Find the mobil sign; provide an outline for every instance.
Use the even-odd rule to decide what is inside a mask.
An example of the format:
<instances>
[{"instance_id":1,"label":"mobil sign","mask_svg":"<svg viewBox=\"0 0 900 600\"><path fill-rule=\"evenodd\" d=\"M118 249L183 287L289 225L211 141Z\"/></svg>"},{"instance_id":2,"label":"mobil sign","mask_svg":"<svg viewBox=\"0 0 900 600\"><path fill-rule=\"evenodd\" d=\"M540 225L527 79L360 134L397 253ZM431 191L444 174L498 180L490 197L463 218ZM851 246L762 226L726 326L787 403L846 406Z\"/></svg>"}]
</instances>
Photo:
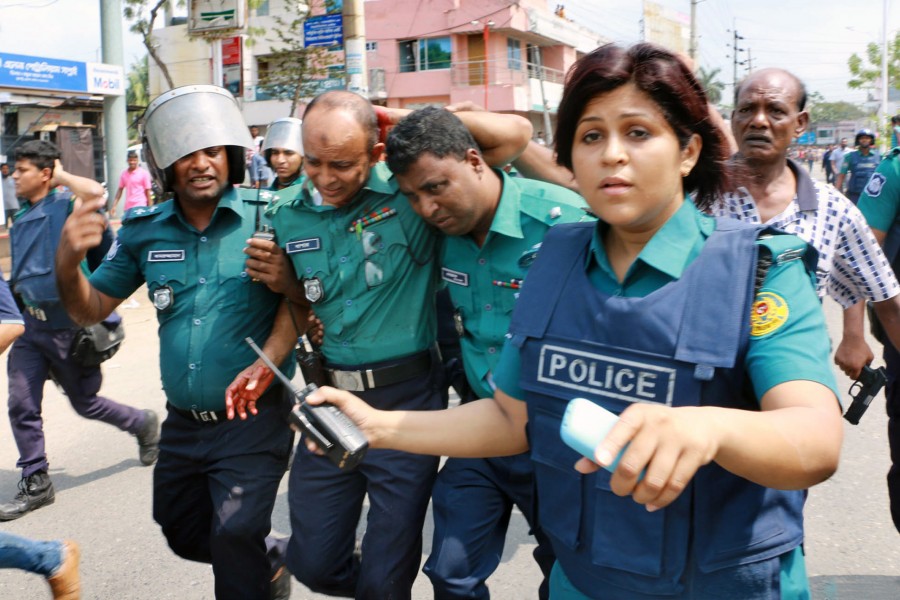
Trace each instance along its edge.
<instances>
[{"instance_id":1,"label":"mobil sign","mask_svg":"<svg viewBox=\"0 0 900 600\"><path fill-rule=\"evenodd\" d=\"M86 68L87 92L92 94L111 95L119 96L125 94L124 75L123 69L121 66L98 63L86 63Z\"/></svg>"}]
</instances>

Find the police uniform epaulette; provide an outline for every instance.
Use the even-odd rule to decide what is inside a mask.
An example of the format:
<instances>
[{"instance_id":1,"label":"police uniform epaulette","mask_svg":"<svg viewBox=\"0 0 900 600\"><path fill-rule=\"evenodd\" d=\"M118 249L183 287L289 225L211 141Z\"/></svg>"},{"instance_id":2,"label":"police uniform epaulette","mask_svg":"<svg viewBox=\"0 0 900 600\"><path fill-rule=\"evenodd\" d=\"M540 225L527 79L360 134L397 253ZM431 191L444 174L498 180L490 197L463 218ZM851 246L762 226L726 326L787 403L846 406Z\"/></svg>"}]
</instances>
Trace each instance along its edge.
<instances>
[{"instance_id":1,"label":"police uniform epaulette","mask_svg":"<svg viewBox=\"0 0 900 600\"><path fill-rule=\"evenodd\" d=\"M552 193L548 194L546 189L540 190L531 190L522 196L521 207L522 212L535 219L549 225L559 222L561 217L566 216L565 222L571 222L580 218L586 218L586 214L583 209L584 203L580 196L569 190L555 186L552 189Z\"/></svg>"},{"instance_id":2,"label":"police uniform epaulette","mask_svg":"<svg viewBox=\"0 0 900 600\"><path fill-rule=\"evenodd\" d=\"M279 201L280 197L278 193L270 190L260 190L249 188L239 188L239 196L243 202L257 204L268 205Z\"/></svg>"},{"instance_id":3,"label":"police uniform epaulette","mask_svg":"<svg viewBox=\"0 0 900 600\"><path fill-rule=\"evenodd\" d=\"M122 221L123 224L134 220L147 217L158 214L164 203L150 206L140 206L132 208L125 212Z\"/></svg>"},{"instance_id":4,"label":"police uniform epaulette","mask_svg":"<svg viewBox=\"0 0 900 600\"><path fill-rule=\"evenodd\" d=\"M757 244L768 249L771 254L774 263L779 265L784 263L803 258L806 254L809 248L808 244L796 236L790 234L764 233L757 239Z\"/></svg>"}]
</instances>

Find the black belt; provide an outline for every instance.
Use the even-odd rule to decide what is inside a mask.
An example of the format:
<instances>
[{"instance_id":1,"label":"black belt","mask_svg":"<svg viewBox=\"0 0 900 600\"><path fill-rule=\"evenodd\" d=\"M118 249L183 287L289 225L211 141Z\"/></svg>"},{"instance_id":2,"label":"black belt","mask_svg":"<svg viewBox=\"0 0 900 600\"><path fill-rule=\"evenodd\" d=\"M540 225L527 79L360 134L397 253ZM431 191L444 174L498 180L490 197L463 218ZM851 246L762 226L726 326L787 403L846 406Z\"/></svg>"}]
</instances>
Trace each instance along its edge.
<instances>
[{"instance_id":1,"label":"black belt","mask_svg":"<svg viewBox=\"0 0 900 600\"><path fill-rule=\"evenodd\" d=\"M432 349L418 354L398 364L370 369L352 370L346 370L327 368L325 370L332 385L343 390L358 392L399 383L429 372L432 366Z\"/></svg>"},{"instance_id":2,"label":"black belt","mask_svg":"<svg viewBox=\"0 0 900 600\"><path fill-rule=\"evenodd\" d=\"M186 410L177 407L168 402L166 403L167 409L183 417L201 424L210 425L216 425L227 421L227 413L225 410L217 411L198 411L194 409Z\"/></svg>"}]
</instances>

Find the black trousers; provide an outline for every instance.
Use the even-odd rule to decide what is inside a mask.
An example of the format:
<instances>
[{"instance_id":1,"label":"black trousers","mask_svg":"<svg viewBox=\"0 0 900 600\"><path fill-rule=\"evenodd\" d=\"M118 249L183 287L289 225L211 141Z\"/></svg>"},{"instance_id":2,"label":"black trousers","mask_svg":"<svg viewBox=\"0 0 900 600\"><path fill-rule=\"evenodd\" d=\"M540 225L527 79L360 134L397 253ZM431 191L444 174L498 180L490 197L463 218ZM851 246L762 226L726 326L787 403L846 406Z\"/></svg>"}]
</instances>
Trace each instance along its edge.
<instances>
[{"instance_id":1,"label":"black trousers","mask_svg":"<svg viewBox=\"0 0 900 600\"><path fill-rule=\"evenodd\" d=\"M213 564L216 599L252 600L268 598L272 567L267 556L266 538L271 528L271 516L279 484L285 473L294 435L286 422L288 407L282 386L274 386L260 399L258 415L212 425L198 423L170 410L162 426L159 458L155 468L153 514L174 553L185 559Z\"/></svg>"}]
</instances>

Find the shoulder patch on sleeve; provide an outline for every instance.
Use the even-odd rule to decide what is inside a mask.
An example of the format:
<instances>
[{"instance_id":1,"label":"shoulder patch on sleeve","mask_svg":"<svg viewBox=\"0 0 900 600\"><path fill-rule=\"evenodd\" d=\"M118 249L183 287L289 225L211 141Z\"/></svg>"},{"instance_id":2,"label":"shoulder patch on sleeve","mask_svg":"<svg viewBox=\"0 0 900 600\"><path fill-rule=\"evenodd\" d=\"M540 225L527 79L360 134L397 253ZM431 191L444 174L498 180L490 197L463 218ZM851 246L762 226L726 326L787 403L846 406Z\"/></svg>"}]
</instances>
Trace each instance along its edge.
<instances>
[{"instance_id":1,"label":"shoulder patch on sleeve","mask_svg":"<svg viewBox=\"0 0 900 600\"><path fill-rule=\"evenodd\" d=\"M243 188L238 188L240 197L242 201L248 203L265 205L276 202L280 199L277 193L270 190L263 189Z\"/></svg>"},{"instance_id":2,"label":"shoulder patch on sleeve","mask_svg":"<svg viewBox=\"0 0 900 600\"><path fill-rule=\"evenodd\" d=\"M120 245L118 239L113 241L113 242L109 249L109 250L105 258L108 262L114 259L118 251Z\"/></svg>"},{"instance_id":3,"label":"shoulder patch on sleeve","mask_svg":"<svg viewBox=\"0 0 900 600\"><path fill-rule=\"evenodd\" d=\"M874 198L879 196L883 188L887 178L881 172L875 172L870 179L866 186L865 192L869 197Z\"/></svg>"},{"instance_id":4,"label":"shoulder patch on sleeve","mask_svg":"<svg viewBox=\"0 0 900 600\"><path fill-rule=\"evenodd\" d=\"M126 212L122 220L123 223L137 219L146 217L157 214L161 205L151 205L153 206L145 207L141 206L130 209Z\"/></svg>"},{"instance_id":5,"label":"shoulder patch on sleeve","mask_svg":"<svg viewBox=\"0 0 900 600\"><path fill-rule=\"evenodd\" d=\"M750 319L752 337L763 337L771 334L778 330L786 323L790 312L788 304L782 296L770 291L761 291L756 296L752 305Z\"/></svg>"},{"instance_id":6,"label":"shoulder patch on sleeve","mask_svg":"<svg viewBox=\"0 0 900 600\"><path fill-rule=\"evenodd\" d=\"M767 233L760 236L757 241L757 244L768 249L776 264L782 264L794 260L802 258L807 252L809 247L807 243L794 235L786 234L778 234L772 235Z\"/></svg>"},{"instance_id":7,"label":"shoulder patch on sleeve","mask_svg":"<svg viewBox=\"0 0 900 600\"><path fill-rule=\"evenodd\" d=\"M583 209L586 205L581 197L569 190L554 185L553 188L533 189L522 195L521 210L529 216L548 225L555 225L559 223L569 223L584 220L586 215Z\"/></svg>"}]
</instances>

